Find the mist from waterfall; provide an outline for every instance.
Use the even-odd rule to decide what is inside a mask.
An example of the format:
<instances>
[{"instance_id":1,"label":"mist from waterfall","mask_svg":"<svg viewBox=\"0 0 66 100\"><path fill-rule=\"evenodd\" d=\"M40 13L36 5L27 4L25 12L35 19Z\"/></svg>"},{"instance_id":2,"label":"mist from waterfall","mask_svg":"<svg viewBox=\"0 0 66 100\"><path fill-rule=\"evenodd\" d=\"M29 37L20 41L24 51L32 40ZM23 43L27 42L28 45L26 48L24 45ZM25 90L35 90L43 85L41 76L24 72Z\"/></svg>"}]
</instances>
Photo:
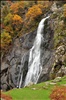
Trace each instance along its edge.
<instances>
[{"instance_id":1,"label":"mist from waterfall","mask_svg":"<svg viewBox=\"0 0 66 100\"><path fill-rule=\"evenodd\" d=\"M31 84L36 84L38 80L42 70L42 66L40 62L41 48L40 48L42 40L43 40L43 35L42 35L44 27L44 24L45 20L49 18L49 16L47 17L42 19L40 22L38 26L37 33L34 43L31 49L30 50L29 59L28 66L28 70L25 81L24 86L27 86Z\"/></svg>"}]
</instances>

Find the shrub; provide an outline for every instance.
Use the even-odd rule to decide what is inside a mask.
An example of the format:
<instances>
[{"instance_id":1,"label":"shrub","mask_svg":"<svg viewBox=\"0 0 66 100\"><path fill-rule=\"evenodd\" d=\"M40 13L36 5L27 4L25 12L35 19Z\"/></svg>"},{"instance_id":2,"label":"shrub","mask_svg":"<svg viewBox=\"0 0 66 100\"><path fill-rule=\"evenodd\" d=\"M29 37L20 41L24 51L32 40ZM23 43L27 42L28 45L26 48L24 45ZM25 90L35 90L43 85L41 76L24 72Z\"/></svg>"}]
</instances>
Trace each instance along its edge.
<instances>
[{"instance_id":1,"label":"shrub","mask_svg":"<svg viewBox=\"0 0 66 100\"><path fill-rule=\"evenodd\" d=\"M29 9L27 13L26 14L26 18L31 19L29 18L34 19L37 17L42 14L42 10L37 6L39 5L35 5L30 8Z\"/></svg>"},{"instance_id":2,"label":"shrub","mask_svg":"<svg viewBox=\"0 0 66 100\"><path fill-rule=\"evenodd\" d=\"M11 13L7 14L7 15L4 19L4 24L7 25L11 24L12 19L13 15Z\"/></svg>"},{"instance_id":3,"label":"shrub","mask_svg":"<svg viewBox=\"0 0 66 100\"><path fill-rule=\"evenodd\" d=\"M12 26L14 33L14 35L15 37L22 28L23 24L23 20L19 15L15 14L14 16L13 14L12 22Z\"/></svg>"},{"instance_id":4,"label":"shrub","mask_svg":"<svg viewBox=\"0 0 66 100\"><path fill-rule=\"evenodd\" d=\"M19 15L15 14L12 19L13 20L13 24L21 24L23 21L21 17Z\"/></svg>"},{"instance_id":5,"label":"shrub","mask_svg":"<svg viewBox=\"0 0 66 100\"><path fill-rule=\"evenodd\" d=\"M66 87L64 86L58 87L60 86L56 86L52 92L50 96L51 100L66 100Z\"/></svg>"},{"instance_id":6,"label":"shrub","mask_svg":"<svg viewBox=\"0 0 66 100\"><path fill-rule=\"evenodd\" d=\"M19 1L14 3L10 6L10 9L12 12L16 14L21 13L24 6L24 2L23 1Z\"/></svg>"},{"instance_id":7,"label":"shrub","mask_svg":"<svg viewBox=\"0 0 66 100\"><path fill-rule=\"evenodd\" d=\"M11 43L12 39L10 35L9 36L9 32L8 34L5 30L2 34L1 32L1 50L7 50L10 43Z\"/></svg>"},{"instance_id":8,"label":"shrub","mask_svg":"<svg viewBox=\"0 0 66 100\"><path fill-rule=\"evenodd\" d=\"M16 31L19 31L22 26L23 19L18 15L17 14L13 14L13 15L10 13L5 17L4 21L5 27L4 28L9 34L10 32L10 34L12 37L16 35L18 32Z\"/></svg>"},{"instance_id":9,"label":"shrub","mask_svg":"<svg viewBox=\"0 0 66 100\"><path fill-rule=\"evenodd\" d=\"M18 15L17 14L13 15L10 13L5 17L4 22L4 24L7 25L14 23L18 24L17 23L19 24L22 23L22 18Z\"/></svg>"},{"instance_id":10,"label":"shrub","mask_svg":"<svg viewBox=\"0 0 66 100\"><path fill-rule=\"evenodd\" d=\"M63 8L63 12L65 19L66 17L66 4L64 4Z\"/></svg>"},{"instance_id":11,"label":"shrub","mask_svg":"<svg viewBox=\"0 0 66 100\"><path fill-rule=\"evenodd\" d=\"M2 13L1 14L3 20L7 15L9 13L9 9L8 6L4 5L6 6L3 6L3 8L1 10Z\"/></svg>"},{"instance_id":12,"label":"shrub","mask_svg":"<svg viewBox=\"0 0 66 100\"><path fill-rule=\"evenodd\" d=\"M10 24L7 26L5 26L5 29L7 33L9 33L13 38L14 34L13 28Z\"/></svg>"}]
</instances>

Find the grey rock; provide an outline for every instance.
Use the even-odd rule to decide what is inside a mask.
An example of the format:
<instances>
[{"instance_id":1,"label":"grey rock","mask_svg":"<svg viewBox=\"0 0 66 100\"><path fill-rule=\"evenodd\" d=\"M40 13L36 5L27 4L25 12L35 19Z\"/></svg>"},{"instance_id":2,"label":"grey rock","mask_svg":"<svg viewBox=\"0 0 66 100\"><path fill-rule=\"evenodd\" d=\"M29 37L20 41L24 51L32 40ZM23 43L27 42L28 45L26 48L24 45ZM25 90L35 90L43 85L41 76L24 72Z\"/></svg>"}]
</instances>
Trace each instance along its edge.
<instances>
[{"instance_id":1,"label":"grey rock","mask_svg":"<svg viewBox=\"0 0 66 100\"><path fill-rule=\"evenodd\" d=\"M2 90L5 91L6 91L8 87L7 84L3 84L2 86Z\"/></svg>"},{"instance_id":2,"label":"grey rock","mask_svg":"<svg viewBox=\"0 0 66 100\"><path fill-rule=\"evenodd\" d=\"M22 45L22 47L26 49L30 49L33 45L34 40L36 35L36 31L29 33L26 35L25 35L23 39L24 39L24 41Z\"/></svg>"},{"instance_id":3,"label":"grey rock","mask_svg":"<svg viewBox=\"0 0 66 100\"><path fill-rule=\"evenodd\" d=\"M5 61L1 63L1 71L2 71L8 68L9 66Z\"/></svg>"}]
</instances>

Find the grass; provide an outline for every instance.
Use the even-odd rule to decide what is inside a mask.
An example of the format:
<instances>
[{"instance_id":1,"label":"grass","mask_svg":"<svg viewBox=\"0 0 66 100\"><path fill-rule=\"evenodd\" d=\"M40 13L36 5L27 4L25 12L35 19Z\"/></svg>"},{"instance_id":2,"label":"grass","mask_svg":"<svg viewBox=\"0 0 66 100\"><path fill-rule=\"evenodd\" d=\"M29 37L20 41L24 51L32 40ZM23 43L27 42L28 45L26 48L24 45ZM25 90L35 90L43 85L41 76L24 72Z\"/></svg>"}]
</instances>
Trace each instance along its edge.
<instances>
[{"instance_id":1,"label":"grass","mask_svg":"<svg viewBox=\"0 0 66 100\"><path fill-rule=\"evenodd\" d=\"M50 100L50 95L52 91L53 87L55 87L55 85L53 84L49 84L54 82L53 81L52 79L51 81L43 82L39 84L33 85L32 86L19 89L13 89L9 91L5 92L4 93L11 96L13 99L14 100ZM64 77L63 77L55 84L61 86L66 84L66 76Z\"/></svg>"}]
</instances>

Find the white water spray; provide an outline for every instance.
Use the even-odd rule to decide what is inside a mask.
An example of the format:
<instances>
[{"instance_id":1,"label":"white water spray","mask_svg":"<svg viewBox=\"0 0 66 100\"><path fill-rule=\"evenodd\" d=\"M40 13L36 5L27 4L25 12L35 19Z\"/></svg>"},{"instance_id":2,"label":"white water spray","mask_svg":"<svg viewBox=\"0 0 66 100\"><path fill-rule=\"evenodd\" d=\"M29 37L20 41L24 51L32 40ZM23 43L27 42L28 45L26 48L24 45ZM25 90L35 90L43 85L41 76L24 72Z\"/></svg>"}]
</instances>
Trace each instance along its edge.
<instances>
[{"instance_id":1,"label":"white water spray","mask_svg":"<svg viewBox=\"0 0 66 100\"><path fill-rule=\"evenodd\" d=\"M25 81L24 86L26 86L32 84L36 84L38 80L42 70L42 66L40 62L40 58L41 50L40 45L41 47L41 42L43 38L42 33L44 28L44 24L45 20L49 18L49 16L45 18L40 21L37 31L37 35L36 36L35 41L32 48L30 49L29 60L28 66L28 70Z\"/></svg>"}]
</instances>

